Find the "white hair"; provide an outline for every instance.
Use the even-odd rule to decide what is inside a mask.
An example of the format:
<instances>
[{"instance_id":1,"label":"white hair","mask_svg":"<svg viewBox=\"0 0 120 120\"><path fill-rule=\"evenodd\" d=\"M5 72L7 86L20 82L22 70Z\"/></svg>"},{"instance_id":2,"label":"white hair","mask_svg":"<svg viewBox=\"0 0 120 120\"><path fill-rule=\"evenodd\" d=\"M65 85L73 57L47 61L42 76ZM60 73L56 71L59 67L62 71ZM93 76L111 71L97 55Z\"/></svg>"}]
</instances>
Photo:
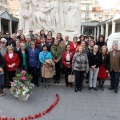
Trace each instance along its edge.
<instances>
[{"instance_id":1,"label":"white hair","mask_svg":"<svg viewBox=\"0 0 120 120\"><path fill-rule=\"evenodd\" d=\"M1 38L1 40L0 41L3 42L7 43L7 40L5 38Z\"/></svg>"},{"instance_id":2,"label":"white hair","mask_svg":"<svg viewBox=\"0 0 120 120\"><path fill-rule=\"evenodd\" d=\"M94 45L93 49L94 48L96 48L97 47L98 49L98 45Z\"/></svg>"}]
</instances>

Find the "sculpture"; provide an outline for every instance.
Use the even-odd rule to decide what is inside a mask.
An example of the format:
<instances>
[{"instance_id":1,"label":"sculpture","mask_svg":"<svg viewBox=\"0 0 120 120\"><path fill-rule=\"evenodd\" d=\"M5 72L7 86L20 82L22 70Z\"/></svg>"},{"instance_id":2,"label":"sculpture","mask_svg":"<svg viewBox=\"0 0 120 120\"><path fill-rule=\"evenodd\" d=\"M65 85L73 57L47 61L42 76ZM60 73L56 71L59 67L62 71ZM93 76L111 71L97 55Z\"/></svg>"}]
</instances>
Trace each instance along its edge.
<instances>
[{"instance_id":1,"label":"sculpture","mask_svg":"<svg viewBox=\"0 0 120 120\"><path fill-rule=\"evenodd\" d=\"M32 9L31 0L20 0L20 11L19 9L20 15L20 19L19 17L20 21L19 26L20 30L23 30L24 34L25 33L29 32L30 31L28 30L32 28L28 28L31 26L32 18L31 19Z\"/></svg>"},{"instance_id":2,"label":"sculpture","mask_svg":"<svg viewBox=\"0 0 120 120\"><path fill-rule=\"evenodd\" d=\"M59 32L73 36L77 35L76 36L80 34L80 9L79 11L80 0L20 0L20 20L19 29L23 29L23 30L26 35L29 33L29 29L33 29L35 33L39 33L40 30L43 29L46 31L52 30L54 36L57 32Z\"/></svg>"}]
</instances>

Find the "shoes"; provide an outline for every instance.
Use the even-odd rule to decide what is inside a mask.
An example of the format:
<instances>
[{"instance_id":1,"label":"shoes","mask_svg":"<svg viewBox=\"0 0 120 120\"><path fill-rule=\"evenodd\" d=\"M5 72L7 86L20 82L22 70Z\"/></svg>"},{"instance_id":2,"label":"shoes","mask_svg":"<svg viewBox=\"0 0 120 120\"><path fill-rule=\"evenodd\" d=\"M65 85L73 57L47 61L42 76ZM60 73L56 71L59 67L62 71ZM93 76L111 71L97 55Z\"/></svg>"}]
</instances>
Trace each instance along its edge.
<instances>
[{"instance_id":1,"label":"shoes","mask_svg":"<svg viewBox=\"0 0 120 120\"><path fill-rule=\"evenodd\" d=\"M58 82L54 81L54 85L55 84Z\"/></svg>"},{"instance_id":2,"label":"shoes","mask_svg":"<svg viewBox=\"0 0 120 120\"><path fill-rule=\"evenodd\" d=\"M101 90L104 91L104 88L102 87L101 86Z\"/></svg>"},{"instance_id":3,"label":"shoes","mask_svg":"<svg viewBox=\"0 0 120 120\"><path fill-rule=\"evenodd\" d=\"M82 89L80 87L79 90L80 91L82 92Z\"/></svg>"},{"instance_id":4,"label":"shoes","mask_svg":"<svg viewBox=\"0 0 120 120\"><path fill-rule=\"evenodd\" d=\"M79 89L75 88L75 92L78 92L78 90Z\"/></svg>"},{"instance_id":5,"label":"shoes","mask_svg":"<svg viewBox=\"0 0 120 120\"><path fill-rule=\"evenodd\" d=\"M43 88L46 88L46 85L44 85Z\"/></svg>"},{"instance_id":6,"label":"shoes","mask_svg":"<svg viewBox=\"0 0 120 120\"><path fill-rule=\"evenodd\" d=\"M107 90L113 90L115 88L111 87Z\"/></svg>"},{"instance_id":7,"label":"shoes","mask_svg":"<svg viewBox=\"0 0 120 120\"><path fill-rule=\"evenodd\" d=\"M47 90L49 87L48 83L46 86Z\"/></svg>"},{"instance_id":8,"label":"shoes","mask_svg":"<svg viewBox=\"0 0 120 120\"><path fill-rule=\"evenodd\" d=\"M61 83L59 82L58 80L57 84Z\"/></svg>"},{"instance_id":9,"label":"shoes","mask_svg":"<svg viewBox=\"0 0 120 120\"><path fill-rule=\"evenodd\" d=\"M89 82L90 81L86 81L87 85Z\"/></svg>"},{"instance_id":10,"label":"shoes","mask_svg":"<svg viewBox=\"0 0 120 120\"><path fill-rule=\"evenodd\" d=\"M65 86L68 87L68 84Z\"/></svg>"},{"instance_id":11,"label":"shoes","mask_svg":"<svg viewBox=\"0 0 120 120\"><path fill-rule=\"evenodd\" d=\"M96 91L97 91L97 88L95 87L92 88Z\"/></svg>"},{"instance_id":12,"label":"shoes","mask_svg":"<svg viewBox=\"0 0 120 120\"><path fill-rule=\"evenodd\" d=\"M89 87L89 90L92 90L92 87Z\"/></svg>"},{"instance_id":13,"label":"shoes","mask_svg":"<svg viewBox=\"0 0 120 120\"><path fill-rule=\"evenodd\" d=\"M4 92L2 93L0 93L0 97L6 95Z\"/></svg>"},{"instance_id":14,"label":"shoes","mask_svg":"<svg viewBox=\"0 0 120 120\"><path fill-rule=\"evenodd\" d=\"M117 95L118 91L118 90L114 90L114 91Z\"/></svg>"},{"instance_id":15,"label":"shoes","mask_svg":"<svg viewBox=\"0 0 120 120\"><path fill-rule=\"evenodd\" d=\"M39 87L39 84L36 84L36 87Z\"/></svg>"}]
</instances>

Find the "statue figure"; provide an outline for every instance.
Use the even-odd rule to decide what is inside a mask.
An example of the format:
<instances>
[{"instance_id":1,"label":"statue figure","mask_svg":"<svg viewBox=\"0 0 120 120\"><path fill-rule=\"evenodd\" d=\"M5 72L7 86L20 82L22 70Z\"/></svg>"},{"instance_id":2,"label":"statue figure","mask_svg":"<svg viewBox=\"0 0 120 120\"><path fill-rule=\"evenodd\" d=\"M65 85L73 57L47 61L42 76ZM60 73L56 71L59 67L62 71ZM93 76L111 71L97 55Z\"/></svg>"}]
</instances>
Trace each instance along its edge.
<instances>
[{"instance_id":1,"label":"statue figure","mask_svg":"<svg viewBox=\"0 0 120 120\"><path fill-rule=\"evenodd\" d=\"M60 28L59 23L60 25L59 20L59 15L58 17L59 11L58 13L59 8L59 4L57 0L51 0L51 25L55 27L57 27L57 31L59 31Z\"/></svg>"},{"instance_id":2,"label":"statue figure","mask_svg":"<svg viewBox=\"0 0 120 120\"><path fill-rule=\"evenodd\" d=\"M32 9L31 0L20 0L20 11L19 9L20 13L20 21L19 28L21 31L22 29L24 33L27 34L28 34L29 30L30 29L32 28L28 28L31 26L32 18L31 20Z\"/></svg>"},{"instance_id":3,"label":"statue figure","mask_svg":"<svg viewBox=\"0 0 120 120\"><path fill-rule=\"evenodd\" d=\"M63 11L64 23L65 29L69 26L68 21L69 17L68 19L69 7L69 0L63 0Z\"/></svg>"}]
</instances>

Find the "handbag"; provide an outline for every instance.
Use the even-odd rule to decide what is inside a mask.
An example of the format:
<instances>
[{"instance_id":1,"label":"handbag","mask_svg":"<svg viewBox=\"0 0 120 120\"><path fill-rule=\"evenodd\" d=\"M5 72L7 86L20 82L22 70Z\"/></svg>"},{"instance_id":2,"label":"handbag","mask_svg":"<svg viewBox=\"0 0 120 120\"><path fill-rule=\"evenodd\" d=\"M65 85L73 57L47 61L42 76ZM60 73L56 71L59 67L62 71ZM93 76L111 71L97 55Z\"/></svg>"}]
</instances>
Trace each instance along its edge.
<instances>
[{"instance_id":1,"label":"handbag","mask_svg":"<svg viewBox=\"0 0 120 120\"><path fill-rule=\"evenodd\" d=\"M75 74L74 76L71 72L71 75L68 76L68 82L73 83L75 82Z\"/></svg>"}]
</instances>

